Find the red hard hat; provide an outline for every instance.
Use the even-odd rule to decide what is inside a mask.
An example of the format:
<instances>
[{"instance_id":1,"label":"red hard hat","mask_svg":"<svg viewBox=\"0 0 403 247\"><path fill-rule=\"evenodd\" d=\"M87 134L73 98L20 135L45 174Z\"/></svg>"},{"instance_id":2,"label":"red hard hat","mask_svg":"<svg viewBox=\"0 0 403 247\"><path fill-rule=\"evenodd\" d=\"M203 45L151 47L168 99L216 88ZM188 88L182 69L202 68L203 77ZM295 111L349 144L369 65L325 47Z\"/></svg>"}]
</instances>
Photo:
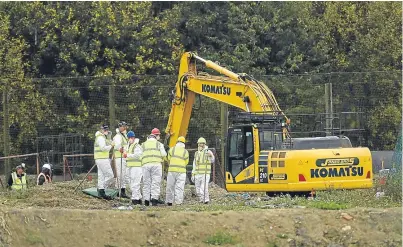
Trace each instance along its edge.
<instances>
[{"instance_id":1,"label":"red hard hat","mask_svg":"<svg viewBox=\"0 0 403 247\"><path fill-rule=\"evenodd\" d=\"M158 128L154 128L153 130L152 128L151 134L154 135L160 135L160 132Z\"/></svg>"}]
</instances>

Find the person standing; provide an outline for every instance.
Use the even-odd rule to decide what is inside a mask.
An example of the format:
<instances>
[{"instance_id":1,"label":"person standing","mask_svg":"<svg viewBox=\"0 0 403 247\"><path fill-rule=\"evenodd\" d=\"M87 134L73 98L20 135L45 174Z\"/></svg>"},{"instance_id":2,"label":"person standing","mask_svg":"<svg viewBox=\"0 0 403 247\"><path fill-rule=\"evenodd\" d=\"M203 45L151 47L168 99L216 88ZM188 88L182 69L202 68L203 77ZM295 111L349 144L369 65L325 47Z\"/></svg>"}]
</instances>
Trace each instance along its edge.
<instances>
[{"instance_id":1,"label":"person standing","mask_svg":"<svg viewBox=\"0 0 403 247\"><path fill-rule=\"evenodd\" d=\"M126 194L126 187L129 183L129 177L127 173L128 169L127 168L126 158L123 157L124 149L128 143L127 134L127 130L128 126L126 122L122 121L118 123L118 127L116 130L116 135L112 138L115 145L114 148L115 152L114 152L116 168L117 176L117 182L116 187L120 189L120 196L123 198L130 198Z\"/></svg>"},{"instance_id":2,"label":"person standing","mask_svg":"<svg viewBox=\"0 0 403 247\"><path fill-rule=\"evenodd\" d=\"M210 180L211 168L211 164L214 163L215 159L214 155L211 150L208 150L208 145L207 147L205 138L200 137L197 142L198 146L198 150L195 152L193 164L192 175L192 180L195 184L196 192L199 198L200 202L207 204L209 203L209 199L208 184Z\"/></svg>"},{"instance_id":3,"label":"person standing","mask_svg":"<svg viewBox=\"0 0 403 247\"><path fill-rule=\"evenodd\" d=\"M142 177L142 170L141 161L142 149L138 138L135 138L135 135L133 131L129 131L127 135L129 144L128 145L128 150L123 154L126 159L128 169L129 167L130 181L130 188L132 192L131 200L134 205L141 204L142 194L141 196L140 185Z\"/></svg>"},{"instance_id":4,"label":"person standing","mask_svg":"<svg viewBox=\"0 0 403 247\"><path fill-rule=\"evenodd\" d=\"M112 180L113 178L113 171L111 165L111 161L109 158L109 154L110 150L114 148L114 143L110 141L110 136L109 127L105 124L101 126L100 130L96 132L95 137L94 150L94 154L95 164L97 165L98 181L97 187L98 191L98 195L102 198L108 200L112 199L110 196L106 195L105 190Z\"/></svg>"},{"instance_id":5,"label":"person standing","mask_svg":"<svg viewBox=\"0 0 403 247\"><path fill-rule=\"evenodd\" d=\"M143 172L143 192L144 204L149 207L151 199L152 206L156 206L159 202L161 180L162 176L162 166L163 160L167 154L162 143L159 142L160 138L160 132L158 128L154 128L148 138L146 142L142 143L141 148L142 146L143 153L141 157L141 160Z\"/></svg>"},{"instance_id":6,"label":"person standing","mask_svg":"<svg viewBox=\"0 0 403 247\"><path fill-rule=\"evenodd\" d=\"M185 147L185 138L180 135L175 146L169 150L168 155L169 166L168 171L166 193L166 201L168 206L172 206L174 202L179 205L183 203L183 197L184 189L186 178L186 166L189 161L189 154Z\"/></svg>"},{"instance_id":7,"label":"person standing","mask_svg":"<svg viewBox=\"0 0 403 247\"><path fill-rule=\"evenodd\" d=\"M25 165L23 162L22 164L17 166L15 171L11 173L8 179L8 188L18 191L26 190L27 188L27 182L26 173L24 172L25 166Z\"/></svg>"}]
</instances>

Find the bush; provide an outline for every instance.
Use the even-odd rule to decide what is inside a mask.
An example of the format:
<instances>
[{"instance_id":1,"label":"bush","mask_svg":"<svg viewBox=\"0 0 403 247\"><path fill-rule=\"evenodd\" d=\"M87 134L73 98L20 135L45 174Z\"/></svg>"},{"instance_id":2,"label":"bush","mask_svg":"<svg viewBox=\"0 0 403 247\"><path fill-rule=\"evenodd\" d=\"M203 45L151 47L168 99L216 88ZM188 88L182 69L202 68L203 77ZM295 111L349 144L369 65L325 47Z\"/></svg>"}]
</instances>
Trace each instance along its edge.
<instances>
[{"instance_id":1,"label":"bush","mask_svg":"<svg viewBox=\"0 0 403 247\"><path fill-rule=\"evenodd\" d=\"M402 201L402 172L401 167L400 169L393 171L390 172L386 180L385 189L385 195L389 196L394 201Z\"/></svg>"}]
</instances>

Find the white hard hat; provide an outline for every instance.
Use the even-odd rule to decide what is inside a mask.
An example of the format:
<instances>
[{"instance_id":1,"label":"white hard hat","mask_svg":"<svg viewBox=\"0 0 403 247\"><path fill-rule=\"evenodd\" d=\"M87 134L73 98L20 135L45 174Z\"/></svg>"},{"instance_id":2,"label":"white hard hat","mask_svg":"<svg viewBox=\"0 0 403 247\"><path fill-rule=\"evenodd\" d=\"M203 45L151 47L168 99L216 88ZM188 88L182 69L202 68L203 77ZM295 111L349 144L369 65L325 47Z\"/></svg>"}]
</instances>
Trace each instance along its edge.
<instances>
[{"instance_id":1,"label":"white hard hat","mask_svg":"<svg viewBox=\"0 0 403 247\"><path fill-rule=\"evenodd\" d=\"M25 165L26 167L25 163L21 163L22 168L26 169L25 168Z\"/></svg>"},{"instance_id":2,"label":"white hard hat","mask_svg":"<svg viewBox=\"0 0 403 247\"><path fill-rule=\"evenodd\" d=\"M50 164L44 164L42 168L46 168L50 170L51 170L51 168Z\"/></svg>"}]
</instances>

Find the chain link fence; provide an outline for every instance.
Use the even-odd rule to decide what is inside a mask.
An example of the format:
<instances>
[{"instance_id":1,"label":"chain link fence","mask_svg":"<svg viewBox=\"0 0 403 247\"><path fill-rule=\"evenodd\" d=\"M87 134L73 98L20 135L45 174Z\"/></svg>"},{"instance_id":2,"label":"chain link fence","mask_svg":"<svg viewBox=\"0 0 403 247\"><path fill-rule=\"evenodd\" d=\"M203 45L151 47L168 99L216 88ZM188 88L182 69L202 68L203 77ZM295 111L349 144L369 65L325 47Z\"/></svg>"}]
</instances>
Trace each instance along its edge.
<instances>
[{"instance_id":1,"label":"chain link fence","mask_svg":"<svg viewBox=\"0 0 403 247\"><path fill-rule=\"evenodd\" d=\"M40 163L53 163L56 175L63 175L63 155L72 154L91 154L96 132L101 124L107 123L114 133L119 121L124 120L130 124L130 128L142 142L154 127L164 132L171 108L170 94L174 87L177 79L176 75L117 75L99 77L77 77L26 79L34 87L28 90L21 87L10 87L2 98L0 120L2 124L1 140L5 140L3 135L8 133L9 139L8 144L2 141L0 145L0 156L5 156L4 148L7 144L9 148L8 155L35 153L40 154ZM401 71L376 72L337 73L266 76L254 76L259 80L264 81L273 92L281 108L291 120L291 132L295 137L325 135L330 121L332 134L346 134L355 146L367 146L372 150L395 150L401 119ZM207 139L208 146L215 149L218 156L221 156L221 143L225 140L221 138L220 102L202 96L196 98L187 136L187 148L197 148L197 139L202 136ZM93 166L93 160L86 158L75 158L70 160L73 174L86 172ZM234 117L237 109L229 107L229 123ZM24 160L9 160L9 167L13 167ZM0 173L4 173L5 162L1 160L0 165ZM331 93L326 96L326 85L331 83ZM223 174L216 174L217 179ZM4 111L6 103L8 111ZM25 159L26 163L34 163Z\"/></svg>"}]
</instances>

